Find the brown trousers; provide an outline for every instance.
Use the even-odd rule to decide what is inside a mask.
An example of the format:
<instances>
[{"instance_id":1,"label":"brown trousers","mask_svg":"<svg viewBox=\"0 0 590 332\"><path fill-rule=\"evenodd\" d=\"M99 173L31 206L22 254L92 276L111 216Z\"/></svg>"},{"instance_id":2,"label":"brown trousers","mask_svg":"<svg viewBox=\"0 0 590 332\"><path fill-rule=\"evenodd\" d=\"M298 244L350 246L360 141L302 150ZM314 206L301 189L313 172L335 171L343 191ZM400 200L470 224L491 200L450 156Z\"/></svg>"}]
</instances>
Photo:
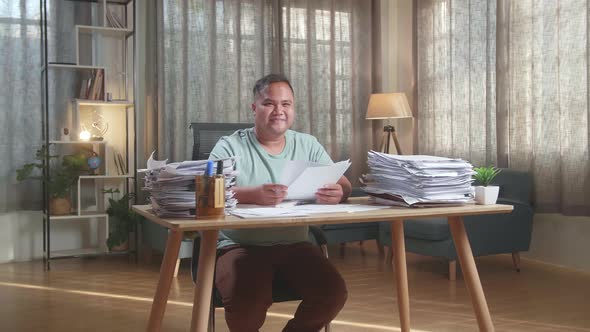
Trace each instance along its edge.
<instances>
[{"instance_id":1,"label":"brown trousers","mask_svg":"<svg viewBox=\"0 0 590 332\"><path fill-rule=\"evenodd\" d=\"M267 310L272 305L272 279L278 276L297 292L303 299L294 315L282 332L317 332L335 317L342 308L347 298L347 291L344 281L334 266L322 253L319 247L308 243L298 243L289 245L259 246L230 246L220 250L216 264L215 285L219 291L225 308L225 318L231 332L258 332L265 320Z\"/></svg>"}]
</instances>

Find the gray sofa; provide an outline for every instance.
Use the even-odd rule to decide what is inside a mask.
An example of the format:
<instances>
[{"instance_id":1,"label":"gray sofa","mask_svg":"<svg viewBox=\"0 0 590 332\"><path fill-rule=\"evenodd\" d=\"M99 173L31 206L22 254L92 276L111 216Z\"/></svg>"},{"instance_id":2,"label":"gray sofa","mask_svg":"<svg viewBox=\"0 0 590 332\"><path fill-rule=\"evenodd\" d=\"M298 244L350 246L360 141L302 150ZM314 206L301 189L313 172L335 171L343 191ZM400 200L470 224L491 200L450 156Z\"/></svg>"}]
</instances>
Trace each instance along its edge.
<instances>
[{"instance_id":1,"label":"gray sofa","mask_svg":"<svg viewBox=\"0 0 590 332\"><path fill-rule=\"evenodd\" d=\"M520 259L519 252L528 251L532 232L533 208L531 200L532 180L528 173L503 168L492 183L501 186L497 203L514 205L514 211L509 214L485 215L465 217L464 222L474 256L481 256L508 253L512 254L513 262L517 272L520 268ZM456 251L446 218L430 218L432 219L404 220L404 230L406 250L415 253L430 256L446 258L449 262L449 278L453 281L456 277ZM391 230L389 222L382 222L379 226L379 240L386 246L391 247Z\"/></svg>"}]
</instances>

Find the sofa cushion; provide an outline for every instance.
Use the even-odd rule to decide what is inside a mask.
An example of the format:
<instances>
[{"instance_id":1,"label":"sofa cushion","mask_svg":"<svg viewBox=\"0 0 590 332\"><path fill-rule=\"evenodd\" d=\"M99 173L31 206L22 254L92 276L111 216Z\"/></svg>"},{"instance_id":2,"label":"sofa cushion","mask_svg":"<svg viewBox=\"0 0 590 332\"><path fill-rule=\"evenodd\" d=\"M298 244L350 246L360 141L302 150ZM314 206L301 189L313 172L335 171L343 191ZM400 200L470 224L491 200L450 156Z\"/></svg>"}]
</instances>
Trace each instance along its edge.
<instances>
[{"instance_id":1,"label":"sofa cushion","mask_svg":"<svg viewBox=\"0 0 590 332\"><path fill-rule=\"evenodd\" d=\"M416 219L404 220L404 231L405 237L435 241L445 240L450 237L450 232L447 220L446 218L430 218L428 219Z\"/></svg>"}]
</instances>

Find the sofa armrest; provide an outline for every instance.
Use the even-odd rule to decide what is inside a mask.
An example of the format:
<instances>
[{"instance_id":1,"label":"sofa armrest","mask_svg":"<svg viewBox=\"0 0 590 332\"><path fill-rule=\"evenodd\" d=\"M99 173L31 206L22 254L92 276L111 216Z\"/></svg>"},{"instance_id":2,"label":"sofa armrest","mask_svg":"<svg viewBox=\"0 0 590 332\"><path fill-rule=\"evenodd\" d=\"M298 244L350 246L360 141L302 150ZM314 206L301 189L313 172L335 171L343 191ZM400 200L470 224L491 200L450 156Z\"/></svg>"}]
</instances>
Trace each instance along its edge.
<instances>
[{"instance_id":1,"label":"sofa armrest","mask_svg":"<svg viewBox=\"0 0 590 332\"><path fill-rule=\"evenodd\" d=\"M500 173L496 176L492 182L492 184L500 187L499 197L503 199L508 199L521 201L526 204L531 205L532 182L532 178L530 174L526 172L503 168Z\"/></svg>"},{"instance_id":2,"label":"sofa armrest","mask_svg":"<svg viewBox=\"0 0 590 332\"><path fill-rule=\"evenodd\" d=\"M498 214L467 216L464 218L466 230L471 244L472 250L475 256L524 251L528 251L530 244L532 231L534 211L529 204L524 204L517 200L513 200L501 199L497 203L510 204L514 207L513 212L502 214Z\"/></svg>"},{"instance_id":3,"label":"sofa armrest","mask_svg":"<svg viewBox=\"0 0 590 332\"><path fill-rule=\"evenodd\" d=\"M531 214L535 213L533 207L529 204L520 200L515 199L499 198L498 197L497 203L500 204L504 204L513 205L514 209L521 208L529 210Z\"/></svg>"}]
</instances>

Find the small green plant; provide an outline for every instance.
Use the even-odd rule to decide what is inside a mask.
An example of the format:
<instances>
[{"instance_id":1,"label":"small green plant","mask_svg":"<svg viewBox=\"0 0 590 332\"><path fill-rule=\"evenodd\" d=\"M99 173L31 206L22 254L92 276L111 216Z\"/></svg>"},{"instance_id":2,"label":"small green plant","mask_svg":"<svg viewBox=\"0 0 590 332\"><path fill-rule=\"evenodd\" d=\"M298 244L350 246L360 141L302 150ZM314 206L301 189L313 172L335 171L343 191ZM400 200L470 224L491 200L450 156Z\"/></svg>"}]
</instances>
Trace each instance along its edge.
<instances>
[{"instance_id":1,"label":"small green plant","mask_svg":"<svg viewBox=\"0 0 590 332\"><path fill-rule=\"evenodd\" d=\"M489 186L491 182L500 171L500 170L492 166L488 166L490 167L477 167L473 170L477 173L473 175L474 179L478 181L482 186Z\"/></svg>"},{"instance_id":2,"label":"small green plant","mask_svg":"<svg viewBox=\"0 0 590 332\"><path fill-rule=\"evenodd\" d=\"M90 173L86 162L87 157L84 153L80 153L71 155L64 155L61 159L61 163L59 163L60 155L52 155L49 150L48 146L44 145L34 153L36 162L28 163L24 164L21 168L17 169L17 181L23 181L29 179L37 180L45 182L48 186L49 196L52 198L69 198L72 186L77 182L79 176ZM47 166L45 162L48 159L50 173L48 177L43 177L43 171Z\"/></svg>"},{"instance_id":3,"label":"small green plant","mask_svg":"<svg viewBox=\"0 0 590 332\"><path fill-rule=\"evenodd\" d=\"M134 193L127 193L118 199L114 198L120 194L120 190L111 188L103 191L103 193L112 195L109 199L109 207L106 212L109 216L109 235L106 241L107 245L110 251L114 247L124 244L128 239L129 233L133 230L134 226L139 219L139 215L133 212L129 207L129 201L134 198Z\"/></svg>"}]
</instances>

